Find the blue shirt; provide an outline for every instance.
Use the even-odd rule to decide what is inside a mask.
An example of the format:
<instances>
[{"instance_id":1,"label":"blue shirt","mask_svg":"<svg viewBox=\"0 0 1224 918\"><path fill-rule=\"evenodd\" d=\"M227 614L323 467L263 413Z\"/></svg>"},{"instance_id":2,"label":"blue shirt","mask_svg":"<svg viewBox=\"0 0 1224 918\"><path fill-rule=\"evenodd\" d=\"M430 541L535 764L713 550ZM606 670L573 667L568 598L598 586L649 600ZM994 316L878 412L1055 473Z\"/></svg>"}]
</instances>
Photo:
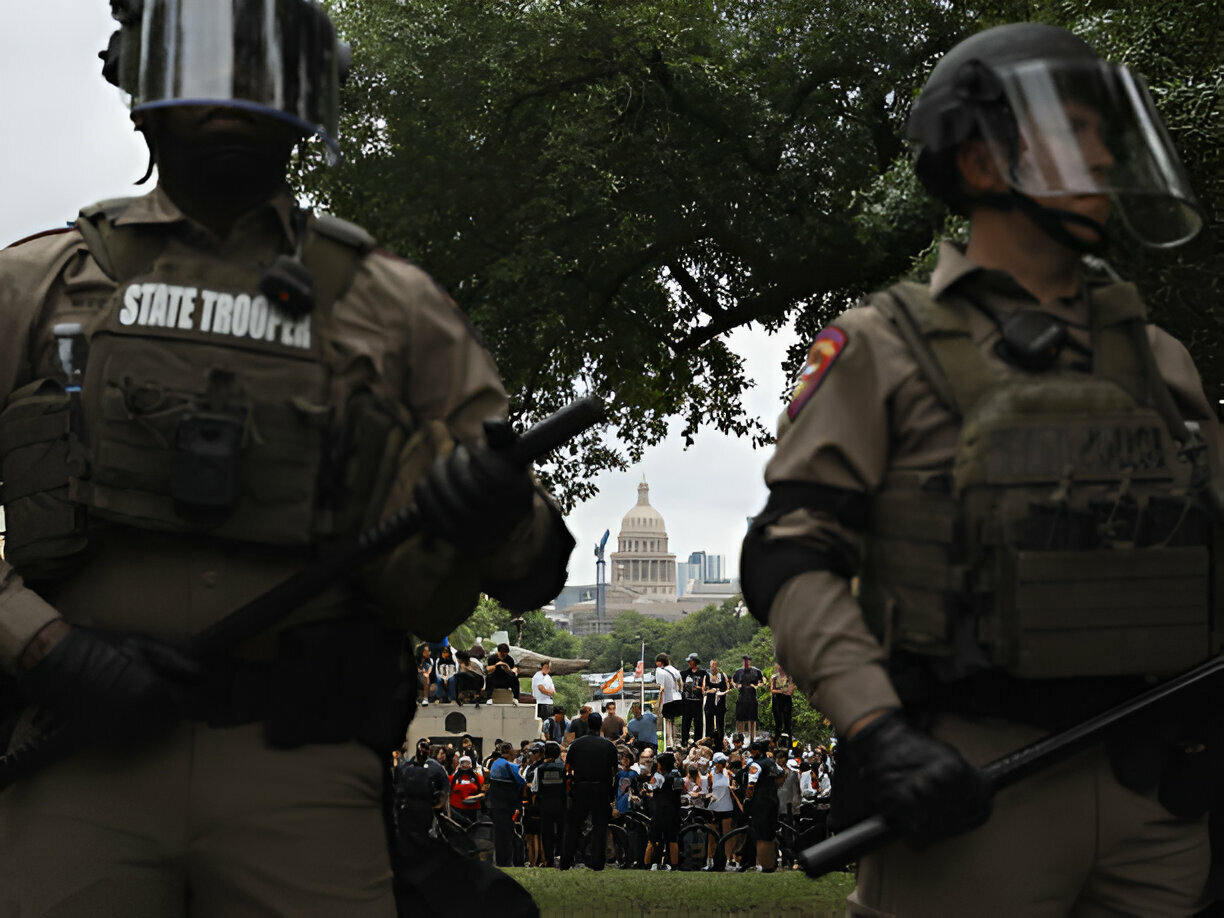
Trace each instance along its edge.
<instances>
[{"instance_id":1,"label":"blue shirt","mask_svg":"<svg viewBox=\"0 0 1224 918\"><path fill-rule=\"evenodd\" d=\"M646 711L628 724L627 730L638 742L652 746L657 746L658 742L657 727L657 716L651 711Z\"/></svg>"},{"instance_id":2,"label":"blue shirt","mask_svg":"<svg viewBox=\"0 0 1224 918\"><path fill-rule=\"evenodd\" d=\"M559 724L554 717L547 718L543 732L546 739L558 742L562 742L569 728L569 721L563 719Z\"/></svg>"},{"instance_id":3,"label":"blue shirt","mask_svg":"<svg viewBox=\"0 0 1224 918\"><path fill-rule=\"evenodd\" d=\"M618 813L625 814L633 809L630 799L637 775L628 769L617 772L616 808Z\"/></svg>"},{"instance_id":4,"label":"blue shirt","mask_svg":"<svg viewBox=\"0 0 1224 918\"><path fill-rule=\"evenodd\" d=\"M520 787L524 786L526 782L516 766L509 760L505 758L500 758L493 763L489 771L490 781L513 781Z\"/></svg>"}]
</instances>

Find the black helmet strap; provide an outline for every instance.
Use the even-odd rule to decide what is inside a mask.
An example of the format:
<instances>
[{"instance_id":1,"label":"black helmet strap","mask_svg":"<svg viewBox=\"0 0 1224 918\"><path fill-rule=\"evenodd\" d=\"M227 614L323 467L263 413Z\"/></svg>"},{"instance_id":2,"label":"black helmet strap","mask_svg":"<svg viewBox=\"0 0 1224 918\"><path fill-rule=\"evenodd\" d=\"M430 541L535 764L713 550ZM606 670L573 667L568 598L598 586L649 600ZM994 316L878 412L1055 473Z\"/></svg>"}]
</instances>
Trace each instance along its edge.
<instances>
[{"instance_id":1,"label":"black helmet strap","mask_svg":"<svg viewBox=\"0 0 1224 918\"><path fill-rule=\"evenodd\" d=\"M1035 199L1012 188L1009 192L974 195L964 199L967 204L994 208L1001 210L1019 210L1029 217L1044 233L1055 241L1075 251L1087 254L1100 254L1105 247L1105 227L1093 219L1068 210L1044 206ZM1088 241L1070 232L1066 224L1075 224L1093 230L1097 236L1097 241Z\"/></svg>"}]
</instances>

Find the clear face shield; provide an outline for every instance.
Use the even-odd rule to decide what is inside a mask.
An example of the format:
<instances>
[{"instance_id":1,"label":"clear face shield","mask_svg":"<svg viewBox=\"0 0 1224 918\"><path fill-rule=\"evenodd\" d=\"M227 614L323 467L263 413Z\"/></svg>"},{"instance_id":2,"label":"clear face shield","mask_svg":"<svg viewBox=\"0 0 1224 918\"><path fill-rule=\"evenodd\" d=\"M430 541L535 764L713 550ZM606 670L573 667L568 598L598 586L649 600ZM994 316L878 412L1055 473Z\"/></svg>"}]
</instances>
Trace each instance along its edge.
<instances>
[{"instance_id":1,"label":"clear face shield","mask_svg":"<svg viewBox=\"0 0 1224 918\"><path fill-rule=\"evenodd\" d=\"M1137 239L1150 247L1169 248L1191 240L1203 226L1202 211L1144 81L1121 66L1099 61L1073 65L1042 60L991 67L1011 112L983 111L977 121L1001 171L1015 190L1037 200L1045 207L1072 210L1103 224L1112 216L1118 218Z\"/></svg>"},{"instance_id":2,"label":"clear face shield","mask_svg":"<svg viewBox=\"0 0 1224 918\"><path fill-rule=\"evenodd\" d=\"M122 30L118 83L130 96L133 113L171 106L217 105L241 108L281 119L309 135L318 134L326 144L332 162L338 157L337 141L340 50L333 27L325 13L311 0L143 0L140 10Z\"/></svg>"}]
</instances>

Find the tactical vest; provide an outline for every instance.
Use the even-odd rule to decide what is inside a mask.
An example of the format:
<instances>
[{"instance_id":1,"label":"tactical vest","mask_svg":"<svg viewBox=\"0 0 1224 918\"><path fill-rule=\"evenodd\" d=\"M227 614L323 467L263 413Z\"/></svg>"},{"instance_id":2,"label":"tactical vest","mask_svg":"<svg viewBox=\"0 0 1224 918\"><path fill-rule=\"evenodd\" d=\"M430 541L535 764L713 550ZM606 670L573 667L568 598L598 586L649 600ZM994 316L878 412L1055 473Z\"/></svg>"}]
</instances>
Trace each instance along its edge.
<instances>
[{"instance_id":1,"label":"tactical vest","mask_svg":"<svg viewBox=\"0 0 1224 918\"><path fill-rule=\"evenodd\" d=\"M937 396L961 423L955 456L941 468L891 472L873 499L860 584L860 603L875 635L887 649L921 655L939 678L949 681L994 666L1022 679L1171 673L1203 660L1212 650L1211 563L1212 515L1204 498L1209 471L1206 450L1181 419L1151 354L1143 305L1132 285L1119 284L1098 292L1092 300L1093 369L1091 375L1058 369L1033 374L987 358L970 336L966 303L935 301L924 286L906 282L873 302L896 325Z\"/></svg>"},{"instance_id":2,"label":"tactical vest","mask_svg":"<svg viewBox=\"0 0 1224 918\"><path fill-rule=\"evenodd\" d=\"M678 770L672 770L666 777L665 789L677 794L683 794L685 787L685 781L683 773Z\"/></svg>"},{"instance_id":3,"label":"tactical vest","mask_svg":"<svg viewBox=\"0 0 1224 918\"><path fill-rule=\"evenodd\" d=\"M117 199L84 211L76 224L97 264L117 285L104 305L74 303L66 310L42 316L35 334L45 341L68 320L81 325L79 339L60 352L77 356L78 386L69 373L46 375L12 393L0 417L0 473L7 516L6 557L28 578L66 574L87 543L89 531L104 523L276 546L302 546L352 526L352 519L337 520L334 486L368 472L326 467L344 438L338 430L353 392L338 391L331 341L334 303L344 294L373 242L361 229L330 217L304 219L301 259L314 278L315 308L300 319L284 314L259 291L264 265L188 247L161 227L115 224L131 201ZM373 431L375 456L364 460L366 466L379 464L388 429ZM403 409L392 408L395 424L409 425Z\"/></svg>"},{"instance_id":4,"label":"tactical vest","mask_svg":"<svg viewBox=\"0 0 1224 918\"><path fill-rule=\"evenodd\" d=\"M539 766L537 772L539 783L539 796L541 800L559 800L564 797L565 789L565 765L558 761L547 761Z\"/></svg>"}]
</instances>

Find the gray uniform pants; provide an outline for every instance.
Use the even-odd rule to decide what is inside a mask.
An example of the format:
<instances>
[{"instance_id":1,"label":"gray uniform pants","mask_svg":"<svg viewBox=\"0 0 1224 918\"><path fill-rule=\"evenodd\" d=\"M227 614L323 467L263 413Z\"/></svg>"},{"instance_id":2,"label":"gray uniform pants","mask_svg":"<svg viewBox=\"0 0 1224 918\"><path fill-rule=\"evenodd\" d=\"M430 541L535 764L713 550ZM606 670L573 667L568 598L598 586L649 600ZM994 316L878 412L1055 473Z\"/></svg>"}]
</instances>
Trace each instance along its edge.
<instances>
[{"instance_id":1,"label":"gray uniform pants","mask_svg":"<svg viewBox=\"0 0 1224 918\"><path fill-rule=\"evenodd\" d=\"M89 748L0 793L0 918L223 918L287 915L325 918L394 917L390 862L381 809L382 767L370 750L357 744L317 745L286 751L266 748L257 725L218 729L187 723L151 745L116 753Z\"/></svg>"},{"instance_id":2,"label":"gray uniform pants","mask_svg":"<svg viewBox=\"0 0 1224 918\"><path fill-rule=\"evenodd\" d=\"M996 794L992 818L979 829L918 851L901 842L890 845L860 862L857 888L848 901L849 918L910 918L985 915L997 918L1102 918L1113 915L1158 918L1192 915L1199 907L1208 874L1210 858L1206 818L1187 821L1173 817L1155 800L1155 792L1139 795L1120 786L1100 745ZM983 764L1042 736L1038 730L1004 721L945 716L936 723L935 734L955 746L976 764Z\"/></svg>"}]
</instances>

